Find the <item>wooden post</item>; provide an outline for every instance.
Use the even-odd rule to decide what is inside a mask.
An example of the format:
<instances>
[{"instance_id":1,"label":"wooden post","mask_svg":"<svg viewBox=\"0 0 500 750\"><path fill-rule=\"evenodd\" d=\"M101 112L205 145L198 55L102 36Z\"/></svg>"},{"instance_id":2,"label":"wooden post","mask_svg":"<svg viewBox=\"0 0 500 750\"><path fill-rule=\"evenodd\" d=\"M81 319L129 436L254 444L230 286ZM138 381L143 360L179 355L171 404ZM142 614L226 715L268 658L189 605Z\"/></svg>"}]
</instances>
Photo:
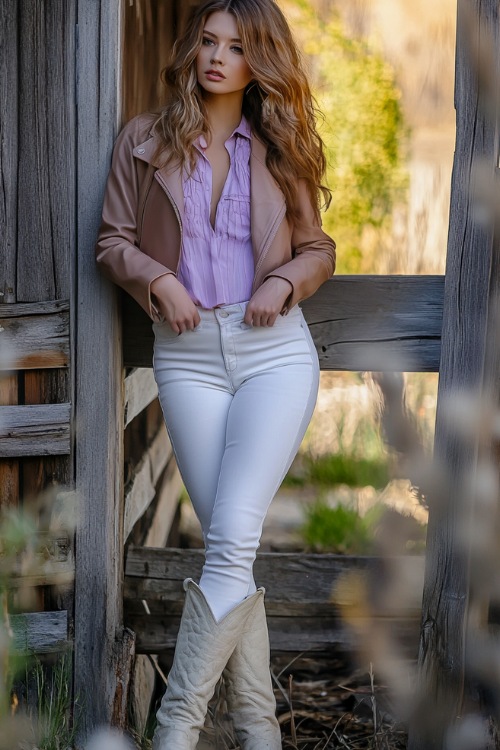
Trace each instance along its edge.
<instances>
[{"instance_id":1,"label":"wooden post","mask_svg":"<svg viewBox=\"0 0 500 750\"><path fill-rule=\"evenodd\" d=\"M122 532L123 464L123 387L120 319L117 291L97 273L94 251L111 151L118 125L120 108L119 97L122 1L118 0L95 0L78 4L77 27L77 198L78 220L77 249L77 301L75 424L76 434L76 485L79 496L80 514L76 536L75 621L75 697L82 707L82 723L78 747L83 745L86 736L95 726L112 721L117 685L116 668L123 633L122 618L123 536Z\"/></svg>"},{"instance_id":2,"label":"wooden post","mask_svg":"<svg viewBox=\"0 0 500 750\"><path fill-rule=\"evenodd\" d=\"M435 451L437 462L444 469L445 489L430 499L430 507L419 663L421 682L421 707L411 729L408 746L410 750L431 750L445 747L445 732L461 715L466 701L473 705L478 699L466 678L466 631L471 589L470 568L470 542L465 539L464 529L472 531L474 513L471 480L477 465L478 439L475 435L460 435L450 422L446 409L447 398L461 392L479 396L484 380L487 354L489 293L498 294L499 277L492 274L493 221L487 219L483 209L477 200L478 168L483 168L493 177L498 157L495 129L494 102L485 103L484 74L496 77L495 86L498 92L498 65L483 56L488 48L498 56L499 0L459 0L458 9L455 102L457 118L457 135L453 175L445 291Z\"/></svg>"}]
</instances>

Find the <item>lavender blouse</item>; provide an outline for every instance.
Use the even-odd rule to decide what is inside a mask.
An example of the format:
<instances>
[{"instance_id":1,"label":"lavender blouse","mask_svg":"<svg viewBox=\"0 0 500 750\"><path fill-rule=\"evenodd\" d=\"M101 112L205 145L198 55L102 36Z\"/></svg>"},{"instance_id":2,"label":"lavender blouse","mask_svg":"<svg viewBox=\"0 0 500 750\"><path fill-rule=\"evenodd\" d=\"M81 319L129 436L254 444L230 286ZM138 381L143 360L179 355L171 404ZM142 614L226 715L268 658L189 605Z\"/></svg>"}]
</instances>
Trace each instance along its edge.
<instances>
[{"instance_id":1,"label":"lavender blouse","mask_svg":"<svg viewBox=\"0 0 500 750\"><path fill-rule=\"evenodd\" d=\"M210 163L204 153L207 146L205 139L200 138L196 146L200 153L193 174L185 176L183 184L184 194L184 212L182 252L177 276L195 303L205 308L245 301L250 299L254 273L254 267L250 223L250 126L243 117L239 125L225 143L230 159L230 167L216 212L214 229L210 221L210 210L212 187L212 171Z\"/></svg>"}]
</instances>

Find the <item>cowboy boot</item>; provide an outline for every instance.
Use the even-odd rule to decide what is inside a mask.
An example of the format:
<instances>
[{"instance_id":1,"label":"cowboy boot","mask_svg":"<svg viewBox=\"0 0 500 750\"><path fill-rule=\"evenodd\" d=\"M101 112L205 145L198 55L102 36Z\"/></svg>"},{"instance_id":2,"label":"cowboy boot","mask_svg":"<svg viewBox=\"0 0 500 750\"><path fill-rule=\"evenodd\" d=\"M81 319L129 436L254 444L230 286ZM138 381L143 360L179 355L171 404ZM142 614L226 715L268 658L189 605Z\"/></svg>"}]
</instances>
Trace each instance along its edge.
<instances>
[{"instance_id":1,"label":"cowboy boot","mask_svg":"<svg viewBox=\"0 0 500 750\"><path fill-rule=\"evenodd\" d=\"M282 746L280 726L276 718L276 705L270 671L270 658L269 639L263 595L258 601L245 623L243 631L223 673L226 689L226 698L228 709L241 750L281 750Z\"/></svg>"},{"instance_id":2,"label":"cowboy boot","mask_svg":"<svg viewBox=\"0 0 500 750\"><path fill-rule=\"evenodd\" d=\"M186 597L178 635L172 668L169 674L167 688L156 715L158 721L153 740L153 750L195 750L200 732L204 725L208 703L214 693L215 687L241 635L247 620L263 596L263 590L259 590L236 606L217 623L202 591L194 581L187 579L184 583Z\"/></svg>"}]
</instances>

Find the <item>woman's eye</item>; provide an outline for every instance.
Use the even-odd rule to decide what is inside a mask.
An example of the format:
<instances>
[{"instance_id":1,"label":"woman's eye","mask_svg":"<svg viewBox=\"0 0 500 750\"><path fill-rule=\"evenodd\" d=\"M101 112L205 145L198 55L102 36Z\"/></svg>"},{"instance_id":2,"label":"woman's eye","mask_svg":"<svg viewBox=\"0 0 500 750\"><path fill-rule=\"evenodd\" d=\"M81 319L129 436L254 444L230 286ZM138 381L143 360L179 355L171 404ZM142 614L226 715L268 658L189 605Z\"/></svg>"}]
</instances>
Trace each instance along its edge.
<instances>
[{"instance_id":1,"label":"woman's eye","mask_svg":"<svg viewBox=\"0 0 500 750\"><path fill-rule=\"evenodd\" d=\"M202 44L207 46L213 44L213 40L210 39L206 37L205 36L202 40Z\"/></svg>"},{"instance_id":2,"label":"woman's eye","mask_svg":"<svg viewBox=\"0 0 500 750\"><path fill-rule=\"evenodd\" d=\"M243 55L243 49L240 47L234 46L230 49L232 49L232 51L238 54Z\"/></svg>"}]
</instances>

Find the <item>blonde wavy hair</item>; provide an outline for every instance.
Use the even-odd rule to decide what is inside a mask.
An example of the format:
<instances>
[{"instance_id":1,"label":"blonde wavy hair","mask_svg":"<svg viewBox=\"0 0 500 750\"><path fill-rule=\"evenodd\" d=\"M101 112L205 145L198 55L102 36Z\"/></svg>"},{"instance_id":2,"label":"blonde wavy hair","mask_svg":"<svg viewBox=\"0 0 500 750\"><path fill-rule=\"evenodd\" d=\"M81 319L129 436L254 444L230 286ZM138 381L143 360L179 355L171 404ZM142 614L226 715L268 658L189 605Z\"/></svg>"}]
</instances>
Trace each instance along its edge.
<instances>
[{"instance_id":1,"label":"blonde wavy hair","mask_svg":"<svg viewBox=\"0 0 500 750\"><path fill-rule=\"evenodd\" d=\"M299 51L284 15L274 0L207 0L193 11L185 33L174 45L171 60L161 74L167 89L167 101L155 124L155 129L161 139L161 149L166 161L175 160L183 167L188 164L193 168L196 156L194 143L201 134L208 134L208 122L202 87L198 84L196 72L196 58L202 44L203 32L208 16L217 11L229 12L234 15L242 42L244 56L253 74L253 79L247 88L243 102L243 113L249 121L252 131L267 147L266 165L285 196L288 215L297 217L298 180L304 180L315 209L319 213L321 198L328 207L332 192L321 183L326 169L326 161L323 142L315 127L317 112Z\"/></svg>"}]
</instances>

